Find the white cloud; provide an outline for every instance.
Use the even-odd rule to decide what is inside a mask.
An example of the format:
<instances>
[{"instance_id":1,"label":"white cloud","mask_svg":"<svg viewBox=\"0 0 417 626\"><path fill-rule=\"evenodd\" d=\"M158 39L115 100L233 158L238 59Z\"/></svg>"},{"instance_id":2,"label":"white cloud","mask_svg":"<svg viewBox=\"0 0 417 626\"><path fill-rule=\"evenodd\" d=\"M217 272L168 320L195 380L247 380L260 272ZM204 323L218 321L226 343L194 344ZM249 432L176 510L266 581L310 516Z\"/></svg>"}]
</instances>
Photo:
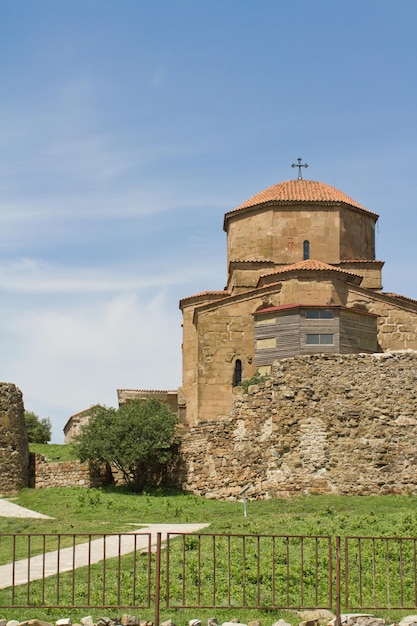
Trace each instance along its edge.
<instances>
[{"instance_id":1,"label":"white cloud","mask_svg":"<svg viewBox=\"0 0 417 626\"><path fill-rule=\"evenodd\" d=\"M13 342L8 336L9 348L7 366L3 362L1 379L13 382L22 390L26 408L52 420L55 441L63 441L62 428L70 415L97 402L117 405L116 388L177 388L181 382L180 348L181 342L180 317L167 302L162 292L155 291L151 297L143 301L135 294L124 294L97 300L93 299L82 305L77 301L63 309L38 306L36 310L14 311L14 318L8 325L3 319L0 336L13 329Z\"/></svg>"},{"instance_id":2,"label":"white cloud","mask_svg":"<svg viewBox=\"0 0 417 626\"><path fill-rule=\"evenodd\" d=\"M174 285L184 284L196 279L213 276L213 269L208 266L200 267L196 264L182 267L170 265L169 270L165 269L159 273L143 271L139 272L133 268L116 266L110 268L78 267L67 265L48 264L42 261L29 258L0 262L0 291L24 294L74 294L111 293L142 290L156 287L165 288Z\"/></svg>"}]
</instances>

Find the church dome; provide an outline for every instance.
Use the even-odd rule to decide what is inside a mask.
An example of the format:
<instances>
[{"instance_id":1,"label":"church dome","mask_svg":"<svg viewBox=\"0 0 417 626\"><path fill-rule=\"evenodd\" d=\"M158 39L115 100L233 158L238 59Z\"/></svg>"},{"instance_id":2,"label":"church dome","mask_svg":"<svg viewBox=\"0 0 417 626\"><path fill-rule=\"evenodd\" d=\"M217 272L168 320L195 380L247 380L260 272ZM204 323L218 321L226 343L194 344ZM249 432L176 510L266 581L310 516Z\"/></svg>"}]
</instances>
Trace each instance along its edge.
<instances>
[{"instance_id":1,"label":"church dome","mask_svg":"<svg viewBox=\"0 0 417 626\"><path fill-rule=\"evenodd\" d=\"M300 179L296 180L290 180L278 183L260 192L248 200L226 215L248 208L268 203L288 204L304 202L309 203L321 203L336 204L343 203L372 215L376 215L342 192L334 187L317 181L309 180Z\"/></svg>"}]
</instances>

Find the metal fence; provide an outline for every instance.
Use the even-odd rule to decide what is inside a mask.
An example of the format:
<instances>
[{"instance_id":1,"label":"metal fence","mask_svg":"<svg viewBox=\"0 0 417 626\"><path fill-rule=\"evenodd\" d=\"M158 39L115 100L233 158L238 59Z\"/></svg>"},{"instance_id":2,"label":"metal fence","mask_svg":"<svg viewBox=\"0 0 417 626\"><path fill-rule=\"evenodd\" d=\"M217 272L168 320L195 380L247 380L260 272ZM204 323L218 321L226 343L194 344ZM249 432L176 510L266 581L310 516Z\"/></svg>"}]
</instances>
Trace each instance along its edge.
<instances>
[{"instance_id":1,"label":"metal fence","mask_svg":"<svg viewBox=\"0 0 417 626\"><path fill-rule=\"evenodd\" d=\"M417 538L389 537L346 537L344 541L344 588L345 594L344 605L347 610L357 609L366 610L383 608L400 609L414 609L417 605Z\"/></svg>"},{"instance_id":2,"label":"metal fence","mask_svg":"<svg viewBox=\"0 0 417 626\"><path fill-rule=\"evenodd\" d=\"M146 609L154 613L154 622L158 625L161 609L238 609L306 609L325 608L334 611L339 622L341 611L381 609L415 609L417 605L417 538L358 537L296 536L234 534L176 534L127 533L123 534L0 534L0 608L139 609Z\"/></svg>"},{"instance_id":3,"label":"metal fence","mask_svg":"<svg viewBox=\"0 0 417 626\"><path fill-rule=\"evenodd\" d=\"M152 587L154 578L152 549L152 537L151 533L137 534L0 534L0 608L17 608L35 607L52 608L94 608L115 607L150 608L153 603Z\"/></svg>"}]
</instances>

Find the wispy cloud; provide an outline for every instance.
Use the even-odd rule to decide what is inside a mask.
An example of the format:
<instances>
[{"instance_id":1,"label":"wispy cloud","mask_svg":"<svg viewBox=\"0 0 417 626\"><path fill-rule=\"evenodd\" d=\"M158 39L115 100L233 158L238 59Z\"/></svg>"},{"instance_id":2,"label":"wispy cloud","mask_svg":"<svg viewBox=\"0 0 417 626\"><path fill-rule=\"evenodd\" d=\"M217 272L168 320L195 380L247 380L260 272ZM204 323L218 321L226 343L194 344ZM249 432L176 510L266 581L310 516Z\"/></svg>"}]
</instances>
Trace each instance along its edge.
<instances>
[{"instance_id":1,"label":"wispy cloud","mask_svg":"<svg viewBox=\"0 0 417 626\"><path fill-rule=\"evenodd\" d=\"M26 407L50 416L54 429L54 440L62 440L62 428L70 415L97 402L117 405L116 388L175 388L181 383L180 348L181 338L179 314L174 315L162 292L155 291L153 296L143 299L133 294L124 294L98 301L93 299L84 304L67 302L65 310L58 310L38 303L38 308L31 311L15 311L13 326L16 331L6 368L4 364L0 368L1 380L11 380L23 391ZM0 340L8 328L1 325Z\"/></svg>"},{"instance_id":2,"label":"wispy cloud","mask_svg":"<svg viewBox=\"0 0 417 626\"><path fill-rule=\"evenodd\" d=\"M134 271L134 268L120 266L116 268L73 267L69 265L61 266L29 258L25 258L15 261L8 261L0 263L0 291L25 294L52 294L113 293L140 290L161 287L167 288L173 285L187 284L194 280L212 277L214 268L202 265L192 264L181 266L177 264L158 271L152 270L148 267L146 272Z\"/></svg>"}]
</instances>

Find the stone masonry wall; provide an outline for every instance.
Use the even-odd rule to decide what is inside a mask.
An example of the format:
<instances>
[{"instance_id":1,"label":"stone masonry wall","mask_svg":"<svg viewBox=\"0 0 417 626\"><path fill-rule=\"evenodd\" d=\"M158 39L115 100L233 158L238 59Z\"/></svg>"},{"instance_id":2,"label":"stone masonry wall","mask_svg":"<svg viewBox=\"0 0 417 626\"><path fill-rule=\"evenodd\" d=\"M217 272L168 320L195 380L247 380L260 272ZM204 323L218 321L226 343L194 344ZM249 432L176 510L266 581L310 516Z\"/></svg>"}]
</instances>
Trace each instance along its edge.
<instances>
[{"instance_id":1,"label":"stone masonry wall","mask_svg":"<svg viewBox=\"0 0 417 626\"><path fill-rule=\"evenodd\" d=\"M300 493L379 494L417 492L417 352L408 350L376 354L330 355L312 355L296 357L275 362L270 377L265 383L250 387L247 395L243 393L235 399L232 412L220 420L194 425L182 440L182 451L185 467L184 488L197 494L221 498L236 498L243 486L251 485L248 495L257 499Z\"/></svg>"},{"instance_id":2,"label":"stone masonry wall","mask_svg":"<svg viewBox=\"0 0 417 626\"><path fill-rule=\"evenodd\" d=\"M372 301L363 290L357 289L350 292L348 299L348 306L355 308L364 308L369 312L378 315L378 341L382 350L390 350L417 349L417 310L415 301L405 301L399 302L395 297L391 297L385 294L374 294Z\"/></svg>"},{"instance_id":3,"label":"stone masonry wall","mask_svg":"<svg viewBox=\"0 0 417 626\"><path fill-rule=\"evenodd\" d=\"M24 416L24 409L21 391L12 383L0 383L0 495L11 494L28 485L28 457L29 453L28 440Z\"/></svg>"},{"instance_id":4,"label":"stone masonry wall","mask_svg":"<svg viewBox=\"0 0 417 626\"><path fill-rule=\"evenodd\" d=\"M87 462L82 463L77 460L62 462L49 462L41 455L30 453L29 487L39 488L79 486L80 487L101 487L111 483L113 480L110 469L105 465L95 464Z\"/></svg>"}]
</instances>

